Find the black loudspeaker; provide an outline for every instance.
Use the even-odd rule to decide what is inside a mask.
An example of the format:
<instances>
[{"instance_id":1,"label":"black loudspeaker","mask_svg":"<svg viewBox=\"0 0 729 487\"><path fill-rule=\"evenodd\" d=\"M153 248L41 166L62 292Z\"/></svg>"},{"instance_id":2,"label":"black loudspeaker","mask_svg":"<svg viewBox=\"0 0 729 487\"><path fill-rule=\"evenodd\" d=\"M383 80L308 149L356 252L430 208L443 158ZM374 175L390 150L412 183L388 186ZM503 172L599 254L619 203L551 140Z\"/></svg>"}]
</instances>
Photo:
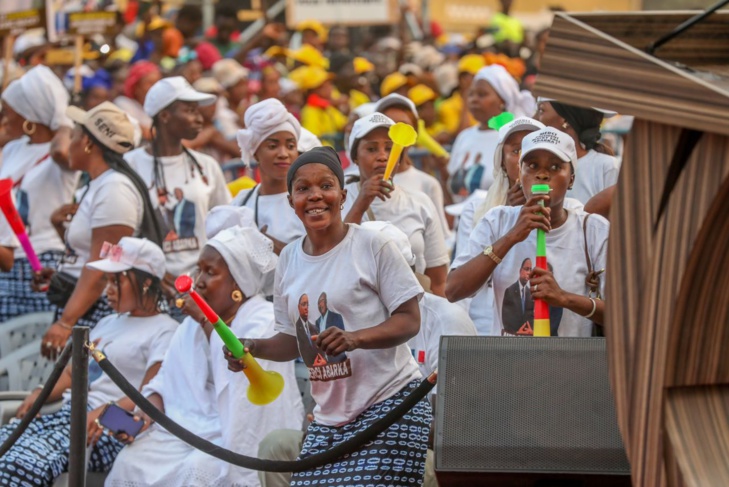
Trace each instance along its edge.
<instances>
[{"instance_id":1,"label":"black loudspeaker","mask_svg":"<svg viewBox=\"0 0 729 487\"><path fill-rule=\"evenodd\" d=\"M441 338L436 416L435 455L436 474L441 487L486 485L503 487L520 486L631 486L630 469L617 423L613 398L609 386L605 339L594 338L457 337Z\"/></svg>"}]
</instances>

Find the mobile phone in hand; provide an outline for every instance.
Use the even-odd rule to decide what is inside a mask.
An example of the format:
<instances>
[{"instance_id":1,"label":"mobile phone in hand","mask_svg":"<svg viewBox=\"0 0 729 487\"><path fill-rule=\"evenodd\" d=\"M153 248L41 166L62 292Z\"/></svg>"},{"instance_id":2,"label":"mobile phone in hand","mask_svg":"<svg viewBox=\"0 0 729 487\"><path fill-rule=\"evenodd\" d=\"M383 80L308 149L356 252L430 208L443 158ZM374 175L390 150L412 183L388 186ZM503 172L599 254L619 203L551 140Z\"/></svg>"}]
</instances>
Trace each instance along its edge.
<instances>
[{"instance_id":1,"label":"mobile phone in hand","mask_svg":"<svg viewBox=\"0 0 729 487\"><path fill-rule=\"evenodd\" d=\"M144 425L144 421L140 419L136 421L133 414L111 402L102 413L98 419L100 425L106 429L116 434L124 433L131 437L135 437L141 430Z\"/></svg>"}]
</instances>

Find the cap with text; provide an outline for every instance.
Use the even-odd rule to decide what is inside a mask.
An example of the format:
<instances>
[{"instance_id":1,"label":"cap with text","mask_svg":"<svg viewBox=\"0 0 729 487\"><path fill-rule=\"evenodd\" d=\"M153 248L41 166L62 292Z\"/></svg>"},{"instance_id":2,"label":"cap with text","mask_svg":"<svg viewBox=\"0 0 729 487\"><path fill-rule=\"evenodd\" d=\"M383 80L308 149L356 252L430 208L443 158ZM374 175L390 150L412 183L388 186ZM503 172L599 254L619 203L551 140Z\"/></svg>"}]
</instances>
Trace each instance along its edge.
<instances>
[{"instance_id":1,"label":"cap with text","mask_svg":"<svg viewBox=\"0 0 729 487\"><path fill-rule=\"evenodd\" d=\"M381 113L375 112L368 116L359 119L355 122L349 135L349 142L348 146L350 152L349 156L351 161L355 161L355 155L353 151L355 148L355 143L377 128L388 128L396 124L393 120Z\"/></svg>"},{"instance_id":2,"label":"cap with text","mask_svg":"<svg viewBox=\"0 0 729 487\"><path fill-rule=\"evenodd\" d=\"M122 154L134 148L135 132L134 126L125 112L112 103L106 101L88 111L70 105L66 110L66 115L72 120L85 128L95 138L107 148L117 153Z\"/></svg>"},{"instance_id":3,"label":"cap with text","mask_svg":"<svg viewBox=\"0 0 729 487\"><path fill-rule=\"evenodd\" d=\"M522 140L522 150L520 158L520 164L526 155L537 150L545 150L550 152L558 157L565 162L570 162L574 168L576 166L577 156L574 142L572 138L567 134L550 127L545 128L529 134Z\"/></svg>"}]
</instances>

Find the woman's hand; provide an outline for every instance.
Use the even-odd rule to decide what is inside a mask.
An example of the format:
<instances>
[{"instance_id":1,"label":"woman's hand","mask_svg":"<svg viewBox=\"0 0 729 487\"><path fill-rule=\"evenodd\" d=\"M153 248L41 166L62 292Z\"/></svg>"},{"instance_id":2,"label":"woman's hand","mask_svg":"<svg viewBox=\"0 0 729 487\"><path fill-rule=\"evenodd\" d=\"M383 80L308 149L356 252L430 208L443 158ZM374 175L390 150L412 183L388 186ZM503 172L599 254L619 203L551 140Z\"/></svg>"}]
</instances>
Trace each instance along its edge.
<instances>
[{"instance_id":1,"label":"woman's hand","mask_svg":"<svg viewBox=\"0 0 729 487\"><path fill-rule=\"evenodd\" d=\"M19 419L23 418L32 406L39 395L41 390L40 388L37 388L31 392L24 400L17 410L15 417Z\"/></svg>"},{"instance_id":2,"label":"woman's hand","mask_svg":"<svg viewBox=\"0 0 729 487\"><path fill-rule=\"evenodd\" d=\"M66 345L71 335L72 330L67 328L66 324L59 320L54 323L51 326L42 338L41 347L41 353L44 358L55 361Z\"/></svg>"},{"instance_id":3,"label":"woman's hand","mask_svg":"<svg viewBox=\"0 0 729 487\"><path fill-rule=\"evenodd\" d=\"M233 372L242 372L246 368L241 357L240 359L234 357L231 351L224 344L223 349L224 356L228 363L228 369ZM244 349L245 353L253 354L255 347L255 342L256 341L244 338L238 338L244 345Z\"/></svg>"},{"instance_id":4,"label":"woman's hand","mask_svg":"<svg viewBox=\"0 0 729 487\"><path fill-rule=\"evenodd\" d=\"M175 306L181 310L183 314L189 316L198 323L202 325L205 320L205 315L200 309L188 293L175 299ZM176 305L182 303L181 307Z\"/></svg>"},{"instance_id":5,"label":"woman's hand","mask_svg":"<svg viewBox=\"0 0 729 487\"><path fill-rule=\"evenodd\" d=\"M101 406L88 413L87 418L87 447L94 446L104 433L104 429L98 421L106 406Z\"/></svg>"},{"instance_id":6,"label":"woman's hand","mask_svg":"<svg viewBox=\"0 0 729 487\"><path fill-rule=\"evenodd\" d=\"M391 198L391 193L394 188L391 182L382 179L382 175L376 175L363 181L357 198L360 202L365 203L368 208L375 198L380 198L383 202L387 199Z\"/></svg>"},{"instance_id":7,"label":"woman's hand","mask_svg":"<svg viewBox=\"0 0 729 487\"><path fill-rule=\"evenodd\" d=\"M79 203L72 203L63 205L52 213L50 219L53 226L57 228L64 227L66 223L70 221L77 211L79 207Z\"/></svg>"},{"instance_id":8,"label":"woman's hand","mask_svg":"<svg viewBox=\"0 0 729 487\"><path fill-rule=\"evenodd\" d=\"M526 204L526 200L521 183L518 180L514 185L509 188L507 194L507 206L521 206Z\"/></svg>"},{"instance_id":9,"label":"woman's hand","mask_svg":"<svg viewBox=\"0 0 729 487\"><path fill-rule=\"evenodd\" d=\"M533 195L522 208L517 221L513 228L507 233L513 242L521 242L525 240L534 229L540 229L549 232L551 228L549 201L549 195ZM544 208L538 204L543 200L545 205Z\"/></svg>"},{"instance_id":10,"label":"woman's hand","mask_svg":"<svg viewBox=\"0 0 729 487\"><path fill-rule=\"evenodd\" d=\"M558 307L566 307L566 301L567 293L560 288L554 277L553 273L540 268L534 267L531 273L529 282L530 286L531 295L533 299L540 299L546 302L551 306Z\"/></svg>"},{"instance_id":11,"label":"woman's hand","mask_svg":"<svg viewBox=\"0 0 729 487\"><path fill-rule=\"evenodd\" d=\"M138 411L135 415L133 419L136 421L143 421L143 425L139 432L137 436L141 435L145 431L155 422L147 414L142 411ZM124 432L114 435L115 438L122 443L127 444L131 444L135 440L136 436L131 436Z\"/></svg>"},{"instance_id":12,"label":"woman's hand","mask_svg":"<svg viewBox=\"0 0 729 487\"><path fill-rule=\"evenodd\" d=\"M353 332L348 332L336 327L331 327L326 329L318 335L312 336L312 340L316 341L317 346L329 356L335 356L345 352L349 352L359 348L359 342Z\"/></svg>"},{"instance_id":13,"label":"woman's hand","mask_svg":"<svg viewBox=\"0 0 729 487\"><path fill-rule=\"evenodd\" d=\"M45 292L47 291L52 277L56 271L50 268L42 268L40 272L34 273L31 285L32 290L35 292Z\"/></svg>"}]
</instances>

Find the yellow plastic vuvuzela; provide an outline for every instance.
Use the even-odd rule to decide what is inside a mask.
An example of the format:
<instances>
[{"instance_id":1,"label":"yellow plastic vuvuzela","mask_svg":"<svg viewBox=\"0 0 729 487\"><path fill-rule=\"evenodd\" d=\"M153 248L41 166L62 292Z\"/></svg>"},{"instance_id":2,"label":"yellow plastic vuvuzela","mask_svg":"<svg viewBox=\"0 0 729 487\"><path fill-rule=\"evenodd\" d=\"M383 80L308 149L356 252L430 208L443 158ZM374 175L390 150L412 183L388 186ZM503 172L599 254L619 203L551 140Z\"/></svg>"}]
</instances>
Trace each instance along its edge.
<instances>
[{"instance_id":1,"label":"yellow plastic vuvuzela","mask_svg":"<svg viewBox=\"0 0 729 487\"><path fill-rule=\"evenodd\" d=\"M442 145L435 140L427 131L424 120L420 119L418 122L418 131L417 144L421 146L437 157L446 157L450 154L444 149Z\"/></svg>"},{"instance_id":2,"label":"yellow plastic vuvuzela","mask_svg":"<svg viewBox=\"0 0 729 487\"><path fill-rule=\"evenodd\" d=\"M399 160L403 150L406 147L412 146L417 141L417 133L415 129L409 125L404 123L397 123L389 128L388 135L393 143L383 178L385 180L389 180L396 165Z\"/></svg>"}]
</instances>

